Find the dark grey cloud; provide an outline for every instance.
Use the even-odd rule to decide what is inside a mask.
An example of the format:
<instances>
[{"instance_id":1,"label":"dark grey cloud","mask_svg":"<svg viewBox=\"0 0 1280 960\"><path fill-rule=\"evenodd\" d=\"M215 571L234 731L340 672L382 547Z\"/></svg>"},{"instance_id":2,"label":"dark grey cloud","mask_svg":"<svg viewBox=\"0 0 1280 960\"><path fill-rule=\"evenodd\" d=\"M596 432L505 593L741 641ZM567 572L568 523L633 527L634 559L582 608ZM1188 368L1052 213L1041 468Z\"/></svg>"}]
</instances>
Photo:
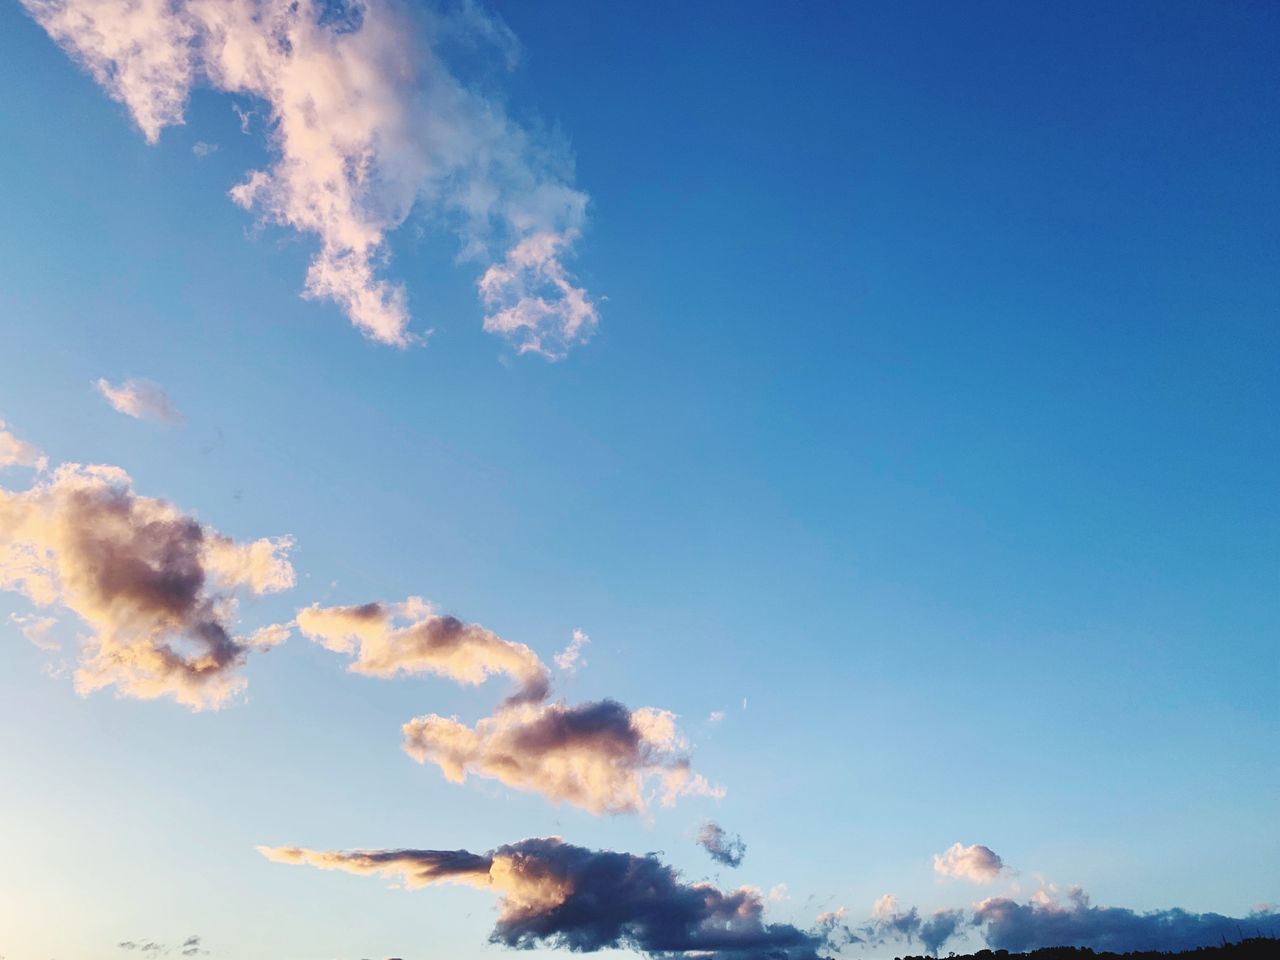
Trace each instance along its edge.
<instances>
[{"instance_id":1,"label":"dark grey cloud","mask_svg":"<svg viewBox=\"0 0 1280 960\"><path fill-rule=\"evenodd\" d=\"M1050 903L1019 903L1004 897L989 898L976 907L973 924L980 927L990 947L1020 952L1048 946L1078 946L1100 951L1128 952L1137 950L1175 951L1239 940L1252 935L1280 936L1280 914L1263 910L1238 919L1214 913L1194 913L1176 908L1141 913L1124 907L1093 907L1085 891L1073 888L1066 906Z\"/></svg>"},{"instance_id":2,"label":"dark grey cloud","mask_svg":"<svg viewBox=\"0 0 1280 960\"><path fill-rule=\"evenodd\" d=\"M513 948L553 947L585 952L616 948L630 949L665 960L699 956L707 960L818 960L826 943L821 933L801 930L793 925L765 922L762 894L748 887L727 892L707 883L684 883L677 871L653 856L590 850L552 838L524 840L478 856L464 851L401 850L342 852L311 851L299 848L259 848L263 855L276 862L299 863L365 875L375 874L397 878L410 888L449 881L492 890L500 895L500 914L489 940Z\"/></svg>"},{"instance_id":3,"label":"dark grey cloud","mask_svg":"<svg viewBox=\"0 0 1280 960\"><path fill-rule=\"evenodd\" d=\"M940 947L955 934L965 921L964 911L959 909L935 911L929 919L921 923L919 930L919 938L929 952L935 955L939 953Z\"/></svg>"},{"instance_id":4,"label":"dark grey cloud","mask_svg":"<svg viewBox=\"0 0 1280 960\"><path fill-rule=\"evenodd\" d=\"M735 868L741 865L746 851L746 844L739 835L730 835L715 821L707 821L701 828L696 839L697 844L703 847L711 858L717 862L726 866Z\"/></svg>"}]
</instances>

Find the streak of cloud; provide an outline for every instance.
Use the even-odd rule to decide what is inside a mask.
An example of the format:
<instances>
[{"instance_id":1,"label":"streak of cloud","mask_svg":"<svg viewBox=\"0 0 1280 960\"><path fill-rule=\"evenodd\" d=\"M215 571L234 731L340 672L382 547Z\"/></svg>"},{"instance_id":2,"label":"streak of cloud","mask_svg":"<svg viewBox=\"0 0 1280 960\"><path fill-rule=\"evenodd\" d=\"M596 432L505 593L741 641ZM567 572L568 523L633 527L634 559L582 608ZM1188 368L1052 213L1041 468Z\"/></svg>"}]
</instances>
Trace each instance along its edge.
<instances>
[{"instance_id":1,"label":"streak of cloud","mask_svg":"<svg viewBox=\"0 0 1280 960\"><path fill-rule=\"evenodd\" d=\"M0 488L0 588L20 592L41 608L59 604L78 615L93 630L81 648L75 684L82 694L112 686L123 696L144 699L168 697L195 709L219 707L246 685L239 671L251 651L279 638L269 630L244 639L233 636L237 593L265 594L293 586L294 572L286 556L293 542L288 537L238 543L163 500L137 495L127 474L116 467L66 464L22 493Z\"/></svg>"},{"instance_id":2,"label":"streak of cloud","mask_svg":"<svg viewBox=\"0 0 1280 960\"><path fill-rule=\"evenodd\" d=\"M569 644L560 652L554 656L554 661L557 667L564 673L570 675L576 673L578 669L587 665L587 661L581 657L582 651L590 642L590 637L580 629L574 629Z\"/></svg>"},{"instance_id":3,"label":"streak of cloud","mask_svg":"<svg viewBox=\"0 0 1280 960\"><path fill-rule=\"evenodd\" d=\"M672 713L647 707L632 711L615 701L605 700L570 706L560 703L515 705L470 727L455 719L432 714L413 719L403 726L404 750L420 763L435 762L450 782L462 783L470 775L496 780L516 789L536 792L555 803L567 802L596 814L644 813L647 809L649 784L654 783L663 805L670 806L681 794L723 795L723 791L710 785L703 776L693 773Z\"/></svg>"},{"instance_id":4,"label":"streak of cloud","mask_svg":"<svg viewBox=\"0 0 1280 960\"><path fill-rule=\"evenodd\" d=\"M765 920L763 898L749 887L725 892L708 883L683 883L678 872L653 856L590 850L549 838L523 840L479 856L465 851L399 850L342 852L260 847L260 852L272 861L397 879L409 888L450 882L493 891L499 895L499 917L489 940L513 948L554 947L583 953L621 947L668 960L699 957L709 960L816 960L823 945L821 934Z\"/></svg>"},{"instance_id":5,"label":"streak of cloud","mask_svg":"<svg viewBox=\"0 0 1280 960\"><path fill-rule=\"evenodd\" d=\"M112 385L108 380L99 378L94 385L99 392L116 411L136 419L152 421L175 425L185 422L185 418L176 407L167 393L159 384L148 380L128 379L117 385Z\"/></svg>"},{"instance_id":6,"label":"streak of cloud","mask_svg":"<svg viewBox=\"0 0 1280 960\"><path fill-rule=\"evenodd\" d=\"M31 15L113 98L125 105L148 142L155 143L165 128L183 123L187 98L202 85L244 99L263 115L274 162L253 172L230 191L233 202L269 221L319 240L307 274L304 296L332 300L365 336L400 347L413 342L406 289L381 275L389 257L388 238L413 212L458 234L463 259L487 264L477 285L487 311L484 328L508 338L518 351L556 358L591 336L599 320L595 303L571 276L565 264L585 222L587 196L572 187L572 161L567 148L522 128L508 117L499 101L465 84L446 63L446 55L462 49L469 62L493 53L503 69L515 64L515 40L502 22L469 2L440 11L398 0L337 3L318 0L22 0Z\"/></svg>"},{"instance_id":7,"label":"streak of cloud","mask_svg":"<svg viewBox=\"0 0 1280 960\"><path fill-rule=\"evenodd\" d=\"M528 646L506 640L483 627L438 614L422 599L414 596L399 604L372 603L356 606L321 607L317 605L299 611L296 622L302 634L334 652L356 655L349 669L358 674L388 678L400 673L411 674L431 673L466 684L479 685L495 673L511 677L520 687L506 705L545 701L550 691L549 670Z\"/></svg>"}]
</instances>

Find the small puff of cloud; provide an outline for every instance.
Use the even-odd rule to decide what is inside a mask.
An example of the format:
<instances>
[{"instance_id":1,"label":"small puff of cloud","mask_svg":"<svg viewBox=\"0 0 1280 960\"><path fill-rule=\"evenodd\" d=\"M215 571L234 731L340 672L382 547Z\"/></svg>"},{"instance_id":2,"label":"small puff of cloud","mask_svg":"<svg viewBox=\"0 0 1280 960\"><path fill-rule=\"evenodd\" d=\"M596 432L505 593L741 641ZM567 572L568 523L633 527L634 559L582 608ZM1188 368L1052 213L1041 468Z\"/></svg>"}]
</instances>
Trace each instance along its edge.
<instances>
[{"instance_id":1,"label":"small puff of cloud","mask_svg":"<svg viewBox=\"0 0 1280 960\"><path fill-rule=\"evenodd\" d=\"M574 629L570 642L565 648L554 656L554 661L559 669L566 674L572 675L579 669L587 665L587 661L581 657L582 649L590 643L590 637L580 629Z\"/></svg>"},{"instance_id":2,"label":"small puff of cloud","mask_svg":"<svg viewBox=\"0 0 1280 960\"><path fill-rule=\"evenodd\" d=\"M113 408L119 412L136 419L147 420L174 425L182 424L185 420L163 388L156 383L148 380L128 379L118 385L114 385L102 377L93 384Z\"/></svg>"},{"instance_id":3,"label":"small puff of cloud","mask_svg":"<svg viewBox=\"0 0 1280 960\"><path fill-rule=\"evenodd\" d=\"M47 458L38 448L27 442L20 440L9 432L4 421L0 419L0 468L15 466L32 468L43 472L47 467Z\"/></svg>"},{"instance_id":4,"label":"small puff of cloud","mask_svg":"<svg viewBox=\"0 0 1280 960\"><path fill-rule=\"evenodd\" d=\"M499 895L499 917L489 940L511 948L561 947L578 953L625 947L658 957L712 960L818 960L822 935L764 919L764 903L758 891L745 887L726 892L708 883L683 883L678 872L655 857L607 851L594 851L565 843L558 838L528 839L479 855L466 851L400 850L341 852L314 851L300 848L257 848L269 861L394 878L411 888L449 882L493 891Z\"/></svg>"},{"instance_id":5,"label":"small puff of cloud","mask_svg":"<svg viewBox=\"0 0 1280 960\"><path fill-rule=\"evenodd\" d=\"M356 654L349 670L364 675L388 678L400 674L430 673L475 686L496 674L508 675L519 684L519 690L507 701L507 705L541 702L550 692L549 671L529 646L503 639L480 625L465 623L453 617L436 614L428 603L417 596L398 604L370 603L362 605L323 608L316 604L298 612L296 622L303 635L336 653Z\"/></svg>"},{"instance_id":6,"label":"small puff of cloud","mask_svg":"<svg viewBox=\"0 0 1280 960\"><path fill-rule=\"evenodd\" d=\"M740 866L745 856L746 844L739 835L730 835L715 821L706 821L700 829L695 842L704 849L712 859L723 865L735 868Z\"/></svg>"},{"instance_id":7,"label":"small puff of cloud","mask_svg":"<svg viewBox=\"0 0 1280 960\"><path fill-rule=\"evenodd\" d=\"M19 591L40 607L59 604L77 614L93 631L81 648L75 685L82 694L113 685L121 695L142 699L169 697L194 709L220 706L245 686L239 670L252 649L271 643L273 637L235 638L236 592L269 593L293 586L295 572L286 557L293 541L286 537L239 544L162 500L137 495L126 472L114 467L64 464L45 480L20 493L0 488L0 589Z\"/></svg>"},{"instance_id":8,"label":"small puff of cloud","mask_svg":"<svg viewBox=\"0 0 1280 960\"><path fill-rule=\"evenodd\" d=\"M723 796L723 792L692 771L672 713L647 707L632 711L611 699L571 706L560 703L515 705L481 721L472 729L456 719L432 714L416 718L403 725L404 750L420 763L434 762L450 782L463 783L468 775L494 779L516 789L536 792L555 803L565 802L597 814L643 813L647 808L646 788L655 781L664 806L672 805L681 794Z\"/></svg>"},{"instance_id":9,"label":"small puff of cloud","mask_svg":"<svg viewBox=\"0 0 1280 960\"><path fill-rule=\"evenodd\" d=\"M1005 868L1002 858L989 848L980 844L965 846L957 842L941 854L933 855L933 870L940 877L965 879L978 884L987 884L993 882Z\"/></svg>"}]
</instances>

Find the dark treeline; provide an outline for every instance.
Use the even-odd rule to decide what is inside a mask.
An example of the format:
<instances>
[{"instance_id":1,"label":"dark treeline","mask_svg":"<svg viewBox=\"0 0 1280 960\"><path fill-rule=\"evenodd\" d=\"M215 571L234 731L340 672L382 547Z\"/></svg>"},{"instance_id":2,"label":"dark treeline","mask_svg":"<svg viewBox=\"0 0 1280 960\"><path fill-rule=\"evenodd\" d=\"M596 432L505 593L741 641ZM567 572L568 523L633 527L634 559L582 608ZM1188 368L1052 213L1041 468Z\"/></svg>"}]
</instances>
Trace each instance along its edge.
<instances>
[{"instance_id":1,"label":"dark treeline","mask_svg":"<svg viewBox=\"0 0 1280 960\"><path fill-rule=\"evenodd\" d=\"M1174 952L1140 951L1126 953L1098 952L1086 947L1047 947L1024 953L1011 953L1005 950L984 949L971 954L949 954L948 960L1169 960L1173 958L1187 958L1191 960L1275 960L1280 957L1280 938L1256 937L1233 943ZM895 960L935 960L931 956L902 956Z\"/></svg>"}]
</instances>

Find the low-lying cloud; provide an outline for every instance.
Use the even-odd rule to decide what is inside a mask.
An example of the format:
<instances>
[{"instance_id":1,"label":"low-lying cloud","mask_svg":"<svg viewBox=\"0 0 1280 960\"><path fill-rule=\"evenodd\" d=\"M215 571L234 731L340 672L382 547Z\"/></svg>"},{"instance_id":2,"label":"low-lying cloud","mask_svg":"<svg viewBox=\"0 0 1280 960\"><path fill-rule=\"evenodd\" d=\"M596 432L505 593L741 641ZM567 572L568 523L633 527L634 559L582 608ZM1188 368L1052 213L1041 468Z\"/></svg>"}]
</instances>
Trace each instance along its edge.
<instances>
[{"instance_id":1,"label":"low-lying cloud","mask_svg":"<svg viewBox=\"0 0 1280 960\"><path fill-rule=\"evenodd\" d=\"M1078 946L1100 951L1178 951L1238 940L1248 936L1280 936L1280 914L1262 911L1239 919L1214 913L1195 913L1176 908L1141 913L1124 907L1095 907L1082 889L1073 887L1064 906L1053 902L1018 903L1005 897L988 898L975 908L973 922L979 928L992 948L1018 952L1049 946Z\"/></svg>"},{"instance_id":2,"label":"low-lying cloud","mask_svg":"<svg viewBox=\"0 0 1280 960\"><path fill-rule=\"evenodd\" d=\"M987 884L996 880L1005 868L1002 858L989 848L980 844L965 846L957 842L941 854L933 855L933 870L939 877L965 879L977 884Z\"/></svg>"},{"instance_id":3,"label":"low-lying cloud","mask_svg":"<svg viewBox=\"0 0 1280 960\"><path fill-rule=\"evenodd\" d=\"M330 852L293 848L258 848L270 861L393 878L412 888L441 883L458 883L495 892L499 897L499 917L489 940L511 948L554 947L585 953L610 948L632 949L655 957L715 960L818 960L823 937L788 924L766 923L760 892L745 887L725 892L708 883L683 883L678 872L653 856L589 850L553 838L524 840L480 855L464 851L402 850Z\"/></svg>"},{"instance_id":4,"label":"low-lying cloud","mask_svg":"<svg viewBox=\"0 0 1280 960\"><path fill-rule=\"evenodd\" d=\"M516 789L536 792L555 803L565 802L597 814L641 813L646 810L652 789L667 806L683 794L724 795L701 776L693 773L672 713L647 707L632 711L616 701L606 700L570 706L560 703L514 705L469 727L456 719L432 714L416 718L403 725L405 751L420 763L437 763L447 780L461 784L470 775L497 780Z\"/></svg>"},{"instance_id":5,"label":"low-lying cloud","mask_svg":"<svg viewBox=\"0 0 1280 960\"><path fill-rule=\"evenodd\" d=\"M507 675L517 682L519 690L508 699L507 705L544 701L550 692L550 672L528 646L506 640L479 625L465 623L451 616L439 615L422 598L412 597L400 604L370 603L357 606L321 607L317 605L299 611L296 619L299 630L307 637L335 652L356 655L349 669L355 673L386 678L400 674L435 674L466 684L479 685L492 675Z\"/></svg>"},{"instance_id":6,"label":"low-lying cloud","mask_svg":"<svg viewBox=\"0 0 1280 960\"><path fill-rule=\"evenodd\" d=\"M94 386L116 411L136 419L149 420L174 425L183 423L185 419L166 392L159 384L148 380L128 379L115 386L105 379L98 379Z\"/></svg>"},{"instance_id":7,"label":"low-lying cloud","mask_svg":"<svg viewBox=\"0 0 1280 960\"><path fill-rule=\"evenodd\" d=\"M740 866L746 854L746 845L741 836L730 834L714 821L707 821L701 826L695 842L703 848L714 861L723 865L735 868Z\"/></svg>"},{"instance_id":8,"label":"low-lying cloud","mask_svg":"<svg viewBox=\"0 0 1280 960\"><path fill-rule=\"evenodd\" d=\"M556 139L535 135L508 118L499 100L462 81L446 62L446 54L466 51L468 64L486 55L508 69L517 58L515 40L501 21L468 2L442 12L397 0L21 0L47 33L128 110L148 142L155 143L165 128L182 124L192 89L206 87L242 98L241 116L262 115L274 161L265 169L250 172L229 194L234 202L268 222L288 227L319 241L305 280L305 296L333 300L362 334L399 347L413 342L406 289L382 275L389 256L388 238L413 212L459 236L461 259L484 264L477 287L487 312L484 328L508 338L518 350L555 358L591 336L599 319L594 301L571 277L565 264L585 222L587 196L572 187L572 157Z\"/></svg>"},{"instance_id":9,"label":"low-lying cloud","mask_svg":"<svg viewBox=\"0 0 1280 960\"><path fill-rule=\"evenodd\" d=\"M246 638L233 635L238 593L264 594L293 586L294 572L286 556L293 542L288 537L238 543L164 501L135 494L128 474L116 467L64 464L23 492L0 489L0 589L17 591L42 608L58 604L77 614L92 630L81 648L75 682L81 694L112 686L122 695L142 699L168 697L196 709L220 706L246 685L239 671L250 651L277 643L281 634L271 628Z\"/></svg>"}]
</instances>

